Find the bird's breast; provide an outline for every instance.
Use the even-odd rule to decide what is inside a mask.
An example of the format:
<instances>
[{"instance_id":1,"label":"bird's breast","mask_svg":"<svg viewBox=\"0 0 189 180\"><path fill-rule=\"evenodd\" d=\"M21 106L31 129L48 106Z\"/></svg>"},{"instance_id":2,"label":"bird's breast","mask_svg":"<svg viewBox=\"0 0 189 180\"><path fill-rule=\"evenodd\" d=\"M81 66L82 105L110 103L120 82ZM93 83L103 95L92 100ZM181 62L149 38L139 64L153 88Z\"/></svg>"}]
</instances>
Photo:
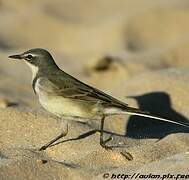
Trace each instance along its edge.
<instances>
[{"instance_id":1,"label":"bird's breast","mask_svg":"<svg viewBox=\"0 0 189 180\"><path fill-rule=\"evenodd\" d=\"M90 118L94 116L98 112L94 109L96 109L96 106L93 104L85 103L78 101L73 100L68 98L66 98L59 96L55 96L49 95L51 96L45 95L39 95L39 100L42 106L48 111L58 116L76 116L86 118Z\"/></svg>"},{"instance_id":2,"label":"bird's breast","mask_svg":"<svg viewBox=\"0 0 189 180\"><path fill-rule=\"evenodd\" d=\"M40 104L48 111L60 117L63 116L75 116L83 118L94 118L97 114L99 110L97 104L85 101L81 101L76 99L75 100L70 98L65 98L62 96L56 95L56 93L48 93L39 88L40 87L36 85L35 88L35 90L39 98Z\"/></svg>"}]
</instances>

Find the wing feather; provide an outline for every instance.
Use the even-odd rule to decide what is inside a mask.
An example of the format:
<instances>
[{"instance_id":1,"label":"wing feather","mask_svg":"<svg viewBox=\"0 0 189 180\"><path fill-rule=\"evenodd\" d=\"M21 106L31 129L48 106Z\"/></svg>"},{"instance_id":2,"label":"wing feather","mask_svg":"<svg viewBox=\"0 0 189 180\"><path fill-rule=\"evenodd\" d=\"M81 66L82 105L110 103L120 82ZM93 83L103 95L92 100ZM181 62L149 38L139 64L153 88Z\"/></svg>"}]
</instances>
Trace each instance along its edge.
<instances>
[{"instance_id":1,"label":"wing feather","mask_svg":"<svg viewBox=\"0 0 189 180\"><path fill-rule=\"evenodd\" d=\"M42 87L44 91L48 91L48 93L55 93L60 96L67 98L77 99L85 101L90 101L98 103L100 102L102 104L108 106L114 106L122 108L124 108L128 106L127 104L122 102L103 92L84 83L65 73L64 75L60 74L62 75L57 74L49 76L48 78L44 77L41 77L40 79L41 89ZM42 85L45 85L45 87L49 86L50 87L45 89L43 88L44 86Z\"/></svg>"}]
</instances>

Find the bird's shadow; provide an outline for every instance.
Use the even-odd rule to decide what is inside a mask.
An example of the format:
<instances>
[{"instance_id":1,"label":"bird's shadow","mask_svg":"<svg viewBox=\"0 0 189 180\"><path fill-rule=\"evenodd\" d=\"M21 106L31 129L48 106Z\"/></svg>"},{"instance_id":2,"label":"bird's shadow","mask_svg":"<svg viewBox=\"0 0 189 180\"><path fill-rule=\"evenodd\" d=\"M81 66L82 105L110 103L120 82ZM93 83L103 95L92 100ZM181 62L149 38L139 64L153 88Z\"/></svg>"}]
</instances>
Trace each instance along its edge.
<instances>
[{"instance_id":1,"label":"bird's shadow","mask_svg":"<svg viewBox=\"0 0 189 180\"><path fill-rule=\"evenodd\" d=\"M152 138L160 139L164 137L169 134L176 133L182 133L189 132L189 128L184 127L174 124L169 123L143 117L135 116L131 116L126 126L126 134L124 134L128 137L137 139ZM185 124L189 124L189 123L188 119L178 112L172 108L171 103L171 99L169 95L165 92L152 92L143 95L137 96L132 96L132 98L135 98L141 110L147 111L154 115L171 120L178 122L184 123Z\"/></svg>"}]
</instances>

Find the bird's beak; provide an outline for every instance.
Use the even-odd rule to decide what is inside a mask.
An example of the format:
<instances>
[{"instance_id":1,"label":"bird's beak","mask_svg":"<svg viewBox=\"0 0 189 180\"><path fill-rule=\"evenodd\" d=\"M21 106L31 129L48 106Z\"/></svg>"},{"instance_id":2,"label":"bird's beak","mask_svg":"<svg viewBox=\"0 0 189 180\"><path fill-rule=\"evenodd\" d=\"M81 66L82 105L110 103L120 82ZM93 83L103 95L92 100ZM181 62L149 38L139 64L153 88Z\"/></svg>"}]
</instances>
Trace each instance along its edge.
<instances>
[{"instance_id":1,"label":"bird's beak","mask_svg":"<svg viewBox=\"0 0 189 180\"><path fill-rule=\"evenodd\" d=\"M23 55L21 54L17 54L19 55L10 55L9 58L16 59L23 59Z\"/></svg>"}]
</instances>

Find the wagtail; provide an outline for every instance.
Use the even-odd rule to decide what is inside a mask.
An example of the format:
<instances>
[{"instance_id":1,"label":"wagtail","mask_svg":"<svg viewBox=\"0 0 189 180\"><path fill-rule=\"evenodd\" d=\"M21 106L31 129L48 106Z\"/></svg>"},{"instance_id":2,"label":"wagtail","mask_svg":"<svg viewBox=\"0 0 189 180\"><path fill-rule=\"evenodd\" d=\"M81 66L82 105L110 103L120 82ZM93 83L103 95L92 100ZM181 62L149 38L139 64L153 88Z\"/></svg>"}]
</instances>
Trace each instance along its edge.
<instances>
[{"instance_id":1,"label":"wagtail","mask_svg":"<svg viewBox=\"0 0 189 180\"><path fill-rule=\"evenodd\" d=\"M70 119L77 121L82 119L84 122L97 116L101 118L100 139L100 145L104 148L110 148L106 145L106 141L103 138L104 121L107 116L114 115L122 114L135 115L167 122L175 124L182 126L189 127L189 125L162 118L140 110L136 108L130 107L125 103L101 91L82 82L70 75L60 69L55 62L53 58L49 52L43 49L37 48L26 51L21 54L8 56L10 58L23 60L31 68L33 76L32 77L32 86L34 91L38 96L40 102L43 107L48 111L59 117L73 117ZM51 145L56 141L67 134L66 132L60 135L49 142L40 148L40 150L44 150Z\"/></svg>"}]
</instances>

